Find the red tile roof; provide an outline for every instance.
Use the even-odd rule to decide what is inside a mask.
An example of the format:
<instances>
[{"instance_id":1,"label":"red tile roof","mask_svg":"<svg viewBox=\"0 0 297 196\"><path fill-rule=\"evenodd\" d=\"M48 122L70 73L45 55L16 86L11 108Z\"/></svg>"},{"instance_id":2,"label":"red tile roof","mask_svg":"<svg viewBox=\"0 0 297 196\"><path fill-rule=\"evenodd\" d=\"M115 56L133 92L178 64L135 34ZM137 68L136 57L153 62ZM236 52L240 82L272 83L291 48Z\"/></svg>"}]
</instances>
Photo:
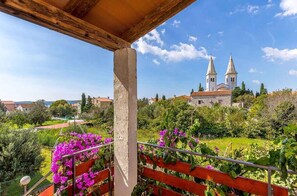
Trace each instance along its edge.
<instances>
[{"instance_id":1,"label":"red tile roof","mask_svg":"<svg viewBox=\"0 0 297 196\"><path fill-rule=\"evenodd\" d=\"M232 95L232 91L230 90L223 90L219 91L205 91L193 92L191 95L191 97L198 96L219 96Z\"/></svg>"},{"instance_id":2,"label":"red tile roof","mask_svg":"<svg viewBox=\"0 0 297 196\"><path fill-rule=\"evenodd\" d=\"M16 109L16 105L15 102L11 101L1 101L5 106L8 112L9 111L10 112L15 110Z\"/></svg>"},{"instance_id":3,"label":"red tile roof","mask_svg":"<svg viewBox=\"0 0 297 196\"><path fill-rule=\"evenodd\" d=\"M94 100L96 100L100 102L113 102L113 100L108 98L100 97L98 98L94 98Z\"/></svg>"},{"instance_id":4,"label":"red tile roof","mask_svg":"<svg viewBox=\"0 0 297 196\"><path fill-rule=\"evenodd\" d=\"M18 104L18 106L21 106L23 108L32 108L33 106L33 104Z\"/></svg>"}]
</instances>

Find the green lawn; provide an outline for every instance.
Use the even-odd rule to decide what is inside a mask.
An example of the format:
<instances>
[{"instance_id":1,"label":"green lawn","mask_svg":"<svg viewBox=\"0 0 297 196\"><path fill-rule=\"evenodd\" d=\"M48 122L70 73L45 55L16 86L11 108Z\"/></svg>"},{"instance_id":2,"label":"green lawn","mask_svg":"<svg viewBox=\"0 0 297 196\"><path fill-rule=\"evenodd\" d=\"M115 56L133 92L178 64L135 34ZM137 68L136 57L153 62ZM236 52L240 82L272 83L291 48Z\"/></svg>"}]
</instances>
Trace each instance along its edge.
<instances>
[{"instance_id":1,"label":"green lawn","mask_svg":"<svg viewBox=\"0 0 297 196\"><path fill-rule=\"evenodd\" d=\"M45 122L41 125L43 126L47 126L51 125L60 124L67 122L66 120L49 120Z\"/></svg>"},{"instance_id":2,"label":"green lawn","mask_svg":"<svg viewBox=\"0 0 297 196\"><path fill-rule=\"evenodd\" d=\"M272 145L272 142L267 140L260 139L242 138L222 138L218 139L206 140L202 140L200 141L206 143L209 147L214 149L215 147L219 148L220 155L222 155L226 150L227 149L229 151L236 149L241 149L239 148L247 149L251 146L250 145L254 143L260 145L258 146L263 146Z\"/></svg>"}]
</instances>

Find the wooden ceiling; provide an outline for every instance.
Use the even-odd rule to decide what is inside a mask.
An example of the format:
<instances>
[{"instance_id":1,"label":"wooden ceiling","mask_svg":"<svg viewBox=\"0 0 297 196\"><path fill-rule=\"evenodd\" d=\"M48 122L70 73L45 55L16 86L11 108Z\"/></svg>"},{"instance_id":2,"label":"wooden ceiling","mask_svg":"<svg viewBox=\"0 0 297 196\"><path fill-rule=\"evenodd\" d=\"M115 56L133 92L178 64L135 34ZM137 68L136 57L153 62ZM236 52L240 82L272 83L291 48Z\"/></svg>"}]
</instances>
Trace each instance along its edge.
<instances>
[{"instance_id":1,"label":"wooden ceiling","mask_svg":"<svg viewBox=\"0 0 297 196\"><path fill-rule=\"evenodd\" d=\"M11 15L27 20L40 25L71 36L113 51L125 47L130 47L132 43L164 22L168 19L182 10L196 0L0 0L0 10Z\"/></svg>"}]
</instances>

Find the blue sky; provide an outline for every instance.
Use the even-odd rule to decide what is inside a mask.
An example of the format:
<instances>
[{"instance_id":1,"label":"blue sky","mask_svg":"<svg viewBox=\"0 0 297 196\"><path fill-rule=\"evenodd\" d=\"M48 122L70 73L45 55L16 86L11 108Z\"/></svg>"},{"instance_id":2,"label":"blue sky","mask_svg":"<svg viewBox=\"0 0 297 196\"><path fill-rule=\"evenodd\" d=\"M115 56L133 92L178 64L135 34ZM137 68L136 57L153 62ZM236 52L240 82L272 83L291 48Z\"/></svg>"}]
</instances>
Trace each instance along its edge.
<instances>
[{"instance_id":1,"label":"blue sky","mask_svg":"<svg viewBox=\"0 0 297 196\"><path fill-rule=\"evenodd\" d=\"M205 76L209 56L213 55L219 83L224 81L224 76L231 53L237 70L239 83L244 80L247 87L255 91L258 90L261 82L265 84L269 91L285 88L291 88L297 91L297 0L252 0L248 1L228 0L199 0L185 10L157 28L133 44L138 52L138 97L154 97L156 93L170 97L174 95L189 95L191 89L197 90L199 83L205 84ZM108 96L113 97L113 53L100 48L8 15L0 13L0 100L31 100L44 99L48 100L65 99L80 99L82 91L91 96Z\"/></svg>"}]
</instances>

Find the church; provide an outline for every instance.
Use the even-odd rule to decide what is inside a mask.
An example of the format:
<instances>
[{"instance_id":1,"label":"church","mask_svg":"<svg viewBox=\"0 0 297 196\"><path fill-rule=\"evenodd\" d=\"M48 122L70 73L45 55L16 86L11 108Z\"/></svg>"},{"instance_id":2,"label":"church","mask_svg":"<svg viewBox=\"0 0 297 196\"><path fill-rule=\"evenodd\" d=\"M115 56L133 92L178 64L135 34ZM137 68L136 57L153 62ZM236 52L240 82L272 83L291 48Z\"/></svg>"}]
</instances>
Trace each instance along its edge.
<instances>
[{"instance_id":1,"label":"church","mask_svg":"<svg viewBox=\"0 0 297 196\"><path fill-rule=\"evenodd\" d=\"M223 83L217 84L217 75L214 64L213 58L211 57L209 61L208 67L206 75L206 87L205 91L200 91L191 93L190 104L196 106L212 106L215 104L219 104L223 106L232 106L232 91L236 86L237 88L237 74L234 63L232 57L230 57L227 69L225 76L225 83Z\"/></svg>"}]
</instances>

